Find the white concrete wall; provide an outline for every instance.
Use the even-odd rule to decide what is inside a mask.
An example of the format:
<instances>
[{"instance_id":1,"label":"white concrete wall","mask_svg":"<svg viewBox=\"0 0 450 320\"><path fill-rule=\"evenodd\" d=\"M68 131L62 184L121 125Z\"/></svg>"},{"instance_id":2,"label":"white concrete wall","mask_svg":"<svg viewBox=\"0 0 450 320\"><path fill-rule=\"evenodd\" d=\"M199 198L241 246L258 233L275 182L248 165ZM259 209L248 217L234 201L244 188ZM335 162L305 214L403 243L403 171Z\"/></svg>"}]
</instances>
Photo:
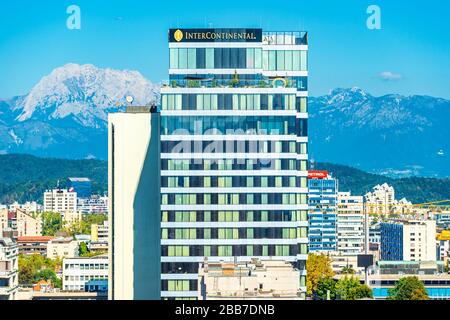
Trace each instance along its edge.
<instances>
[{"instance_id":1,"label":"white concrete wall","mask_svg":"<svg viewBox=\"0 0 450 320\"><path fill-rule=\"evenodd\" d=\"M141 277L140 282L136 281L136 272L156 263L160 266L160 236L159 191L152 210L147 201L140 192L141 185L143 181L159 187L159 176L144 176L149 172L145 168L150 160L155 163L159 163L159 154L150 155L154 158L149 160L149 152L151 144L160 143L156 137L151 138L151 113L118 113L110 114L108 127L109 131L108 147L109 151L108 164L109 180L109 257L110 261L109 276L109 299L120 300L146 299L152 297L144 292L146 286L154 293L156 288L160 289L160 283L146 283L148 279ZM146 198L152 198L154 191L149 189ZM152 230L152 226L157 229L158 233ZM154 261L149 260L153 253ZM139 264L135 265L136 260L140 260ZM138 286L139 295L135 294ZM142 228L146 229L146 232L142 232ZM157 253L153 252L157 247ZM138 238L139 244L135 243ZM137 227L141 231L136 231ZM154 275L146 275L150 277Z\"/></svg>"}]
</instances>

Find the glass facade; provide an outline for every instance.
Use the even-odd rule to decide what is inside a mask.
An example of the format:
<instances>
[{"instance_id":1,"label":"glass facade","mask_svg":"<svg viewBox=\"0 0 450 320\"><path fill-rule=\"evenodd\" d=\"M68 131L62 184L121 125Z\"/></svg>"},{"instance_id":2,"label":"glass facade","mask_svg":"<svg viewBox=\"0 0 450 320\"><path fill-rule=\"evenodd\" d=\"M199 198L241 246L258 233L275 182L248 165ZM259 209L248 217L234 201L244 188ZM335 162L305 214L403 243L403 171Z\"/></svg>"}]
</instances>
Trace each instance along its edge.
<instances>
[{"instance_id":1,"label":"glass facade","mask_svg":"<svg viewBox=\"0 0 450 320\"><path fill-rule=\"evenodd\" d=\"M248 261L252 258L266 258L275 257L292 262L302 272L299 281L305 293L306 274L305 265L308 252L308 192L307 167L308 155L307 46L305 33L283 33L283 46L278 51L275 46L278 42L269 42L271 33L264 33L261 41L249 41L244 46L242 40L223 43L203 41L185 43L181 39L170 43L170 68L169 81L161 88L161 179L162 299L193 299L197 297L197 284L199 264L206 258L210 261ZM233 29L225 29L232 34ZM220 29L214 31L221 35Z\"/></svg>"},{"instance_id":2,"label":"glass facade","mask_svg":"<svg viewBox=\"0 0 450 320\"><path fill-rule=\"evenodd\" d=\"M308 181L309 191L309 196L308 200L309 204L309 211L308 215L309 227L309 251L337 251L337 197L338 189L337 180L330 177L323 179L311 179Z\"/></svg>"}]
</instances>

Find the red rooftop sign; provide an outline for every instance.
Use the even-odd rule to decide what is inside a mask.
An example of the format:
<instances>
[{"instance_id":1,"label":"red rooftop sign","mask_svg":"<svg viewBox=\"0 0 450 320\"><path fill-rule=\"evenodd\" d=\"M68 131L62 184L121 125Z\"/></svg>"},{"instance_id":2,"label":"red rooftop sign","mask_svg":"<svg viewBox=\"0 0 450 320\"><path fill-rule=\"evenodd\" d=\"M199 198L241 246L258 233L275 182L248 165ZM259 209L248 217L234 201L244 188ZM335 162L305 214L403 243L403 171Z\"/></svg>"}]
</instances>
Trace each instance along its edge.
<instances>
[{"instance_id":1,"label":"red rooftop sign","mask_svg":"<svg viewBox=\"0 0 450 320\"><path fill-rule=\"evenodd\" d=\"M308 171L308 178L311 179L323 179L327 178L328 174L328 172L327 171L311 170L313 171Z\"/></svg>"}]
</instances>

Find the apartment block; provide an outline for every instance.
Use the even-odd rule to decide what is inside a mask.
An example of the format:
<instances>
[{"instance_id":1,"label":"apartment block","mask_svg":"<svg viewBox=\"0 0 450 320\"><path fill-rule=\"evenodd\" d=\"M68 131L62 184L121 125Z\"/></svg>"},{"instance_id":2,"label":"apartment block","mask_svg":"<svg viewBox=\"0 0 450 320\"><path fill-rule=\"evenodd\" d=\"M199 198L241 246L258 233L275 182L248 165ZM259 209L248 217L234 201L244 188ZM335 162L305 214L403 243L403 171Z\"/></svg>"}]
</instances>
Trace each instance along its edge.
<instances>
[{"instance_id":1,"label":"apartment block","mask_svg":"<svg viewBox=\"0 0 450 320\"><path fill-rule=\"evenodd\" d=\"M381 223L381 260L392 261L436 261L436 221L432 220L405 220L403 221L394 221L386 223Z\"/></svg>"}]
</instances>

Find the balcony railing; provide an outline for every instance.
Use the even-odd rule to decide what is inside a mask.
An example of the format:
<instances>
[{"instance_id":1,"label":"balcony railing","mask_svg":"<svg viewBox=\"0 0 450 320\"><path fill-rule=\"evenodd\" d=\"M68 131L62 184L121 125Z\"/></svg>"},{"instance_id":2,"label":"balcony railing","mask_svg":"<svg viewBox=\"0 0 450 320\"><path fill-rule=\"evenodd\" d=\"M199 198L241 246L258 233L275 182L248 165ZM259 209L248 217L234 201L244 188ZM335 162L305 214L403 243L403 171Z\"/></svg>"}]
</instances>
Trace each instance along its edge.
<instances>
[{"instance_id":1,"label":"balcony railing","mask_svg":"<svg viewBox=\"0 0 450 320\"><path fill-rule=\"evenodd\" d=\"M225 80L217 79L209 79L187 80L174 80L166 81L168 80L162 82L162 87L181 88L284 88L297 88L299 89L298 85L303 85L296 80L283 78L281 77L273 79L249 80L237 80L229 79Z\"/></svg>"}]
</instances>

